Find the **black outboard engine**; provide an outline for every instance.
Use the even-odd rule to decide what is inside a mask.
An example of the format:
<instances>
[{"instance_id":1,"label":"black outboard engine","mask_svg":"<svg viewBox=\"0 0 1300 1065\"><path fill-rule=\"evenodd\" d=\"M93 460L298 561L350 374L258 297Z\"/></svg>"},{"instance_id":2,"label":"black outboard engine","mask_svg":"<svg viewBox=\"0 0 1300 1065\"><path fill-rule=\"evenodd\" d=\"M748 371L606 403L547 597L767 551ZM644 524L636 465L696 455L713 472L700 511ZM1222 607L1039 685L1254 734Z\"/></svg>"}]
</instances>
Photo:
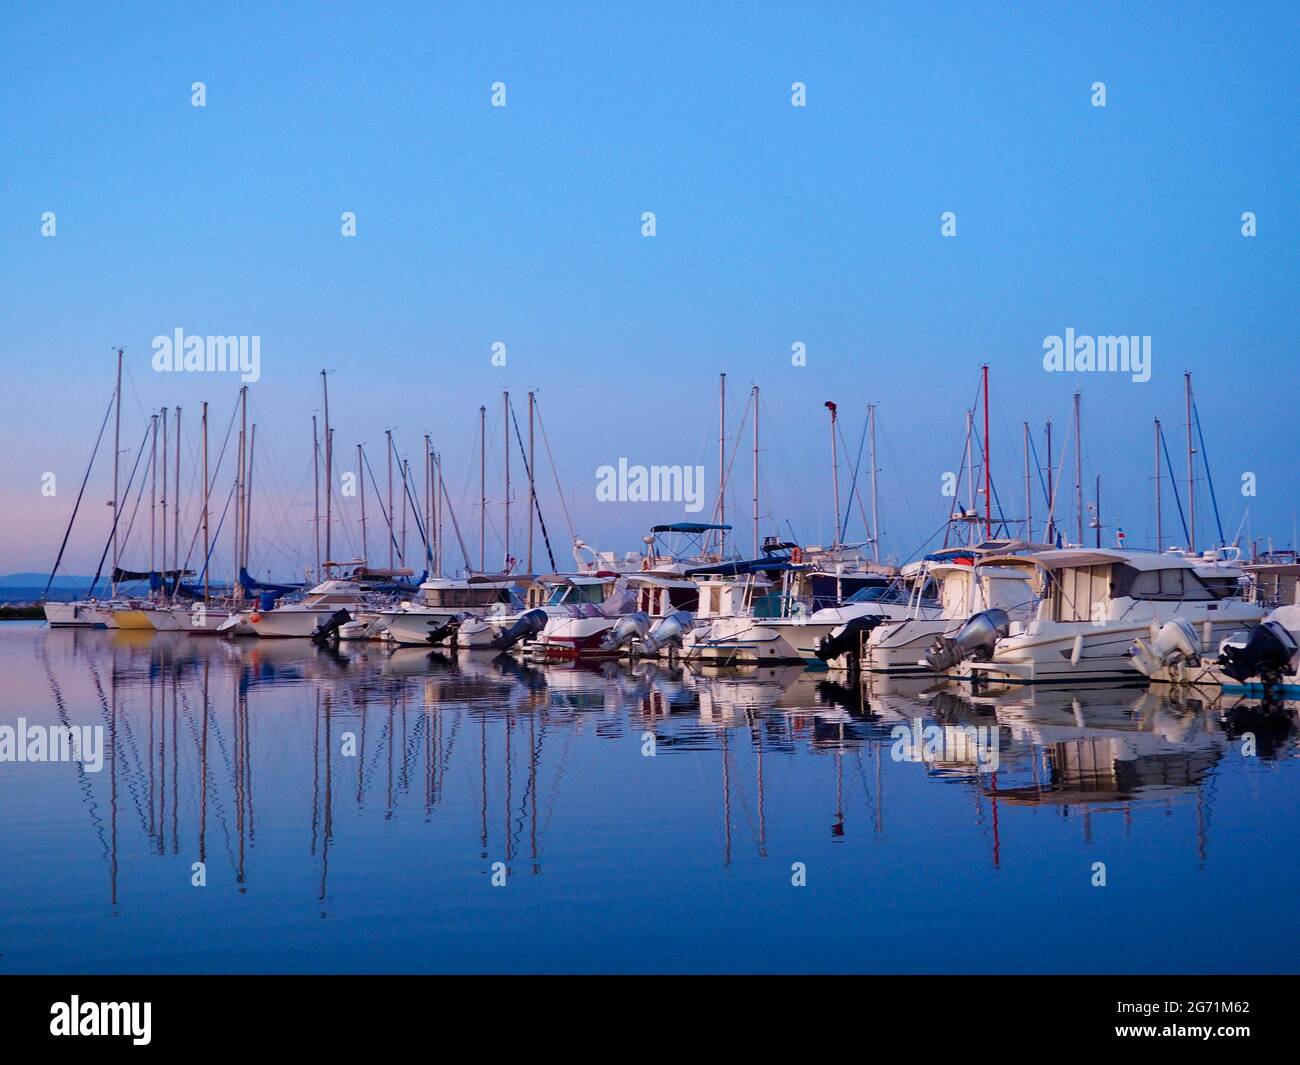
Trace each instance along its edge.
<instances>
[{"instance_id":1,"label":"black outboard engine","mask_svg":"<svg viewBox=\"0 0 1300 1065\"><path fill-rule=\"evenodd\" d=\"M1259 677L1266 685L1276 683L1289 669L1297 651L1296 641L1284 626L1274 621L1264 621L1253 629L1233 634L1224 639L1220 647L1218 661L1224 673L1242 684L1254 677Z\"/></svg>"},{"instance_id":2,"label":"black outboard engine","mask_svg":"<svg viewBox=\"0 0 1300 1065\"><path fill-rule=\"evenodd\" d=\"M320 645L339 642L341 627L352 620L350 613L345 609L341 608L336 611L323 623L317 626L310 637L313 642Z\"/></svg>"},{"instance_id":3,"label":"black outboard engine","mask_svg":"<svg viewBox=\"0 0 1300 1065\"><path fill-rule=\"evenodd\" d=\"M460 618L454 618L440 626L431 630L426 641L433 646L439 645L450 638L454 645L460 624Z\"/></svg>"},{"instance_id":4,"label":"black outboard engine","mask_svg":"<svg viewBox=\"0 0 1300 1065\"><path fill-rule=\"evenodd\" d=\"M872 630L886 619L878 614L852 618L838 629L821 638L815 652L818 659L826 661L845 655L855 657Z\"/></svg>"},{"instance_id":5,"label":"black outboard engine","mask_svg":"<svg viewBox=\"0 0 1300 1065\"><path fill-rule=\"evenodd\" d=\"M935 673L942 673L968 658L987 660L991 657L996 641L1008 634L1010 621L1007 611L997 608L992 608L974 615L964 624L955 637L938 636L925 655L926 662Z\"/></svg>"},{"instance_id":6,"label":"black outboard engine","mask_svg":"<svg viewBox=\"0 0 1300 1065\"><path fill-rule=\"evenodd\" d=\"M509 650L522 640L532 639L539 635L545 627L549 618L544 610L535 609L526 612L512 625L495 636L491 642L492 648L501 651Z\"/></svg>"}]
</instances>

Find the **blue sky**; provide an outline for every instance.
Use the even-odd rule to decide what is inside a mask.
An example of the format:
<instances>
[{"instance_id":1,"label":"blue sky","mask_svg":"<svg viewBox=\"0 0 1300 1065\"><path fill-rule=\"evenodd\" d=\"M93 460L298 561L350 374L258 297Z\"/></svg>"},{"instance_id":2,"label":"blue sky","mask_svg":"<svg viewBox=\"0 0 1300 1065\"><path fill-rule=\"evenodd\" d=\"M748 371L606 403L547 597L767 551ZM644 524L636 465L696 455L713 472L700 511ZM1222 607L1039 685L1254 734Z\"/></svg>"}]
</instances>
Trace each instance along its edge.
<instances>
[{"instance_id":1,"label":"blue sky","mask_svg":"<svg viewBox=\"0 0 1300 1065\"><path fill-rule=\"evenodd\" d=\"M497 418L501 391L537 388L578 533L595 545L632 550L651 521L682 519L682 507L596 502L595 467L618 462L704 464L715 491L717 373L728 372L736 426L750 383L763 389L764 532L788 518L804 542L824 541L832 524L824 400L838 402L854 450L867 402L878 403L884 550L905 558L943 522L942 474L956 468L981 362L992 364L993 470L1008 513L1021 513L1020 422L1067 424L1071 393L1083 389L1085 482L1103 476L1103 515L1140 547L1151 543L1151 418L1163 417L1180 465L1182 371L1192 370L1228 538L1250 505L1250 532L1289 544L1300 490L1295 405L1300 69L1295 5L712 5L249 5L213 7L51 5L6 11L0 58L0 355L6 368L0 572L44 568L51 561L111 386L113 346L128 350L123 449L134 449L148 409L181 403L189 428L204 397L223 431L238 382L150 370L151 338L173 332L260 335L263 377L252 388L265 479L255 509L257 569L291 573L309 557L310 421L326 366L340 453L364 439L378 471L386 427L419 466L419 434L434 435L469 540L479 403ZM1152 336L1153 378L1044 373L1042 338L1065 332ZM106 529L104 468L65 566L93 569ZM730 503L748 542L749 466L745 439ZM550 483L541 497L555 539L568 540ZM340 236L341 212L357 213L357 237ZM58 473L58 496L40 496L44 471ZM942 212L957 213L957 237L940 236ZM807 83L807 107L791 107L792 82ZM1242 212L1256 212L1258 237L1241 236ZM507 367L490 365L492 342L507 343ZM641 236L641 212L656 212L657 236ZM191 107L192 82L206 83L207 107ZM1241 497L1244 471L1257 474L1258 496ZM1093 82L1107 84L1107 107L1091 106ZM507 107L490 106L495 81L507 85ZM57 214L57 237L40 235L45 211ZM807 344L807 366L790 365L794 342ZM488 486L499 531L501 488Z\"/></svg>"}]
</instances>

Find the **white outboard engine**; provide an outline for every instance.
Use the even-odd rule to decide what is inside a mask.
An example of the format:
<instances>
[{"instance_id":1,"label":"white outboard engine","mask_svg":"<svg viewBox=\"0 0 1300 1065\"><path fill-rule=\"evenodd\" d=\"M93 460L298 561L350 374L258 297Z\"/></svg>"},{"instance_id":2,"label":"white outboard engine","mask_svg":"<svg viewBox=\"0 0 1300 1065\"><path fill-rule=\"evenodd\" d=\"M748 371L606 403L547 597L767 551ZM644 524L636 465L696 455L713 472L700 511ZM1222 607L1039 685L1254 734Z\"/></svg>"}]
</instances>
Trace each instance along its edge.
<instances>
[{"instance_id":1,"label":"white outboard engine","mask_svg":"<svg viewBox=\"0 0 1300 1065\"><path fill-rule=\"evenodd\" d=\"M634 640L644 638L649 631L650 625L649 616L644 612L638 611L620 618L612 629L602 639L601 650L610 651L620 648Z\"/></svg>"},{"instance_id":2,"label":"white outboard engine","mask_svg":"<svg viewBox=\"0 0 1300 1065\"><path fill-rule=\"evenodd\" d=\"M1146 676L1152 677L1164 669L1180 664L1199 665L1201 654L1201 643L1191 623L1180 618L1167 622L1158 630L1154 630L1149 641L1135 640L1129 651L1135 667Z\"/></svg>"},{"instance_id":3,"label":"white outboard engine","mask_svg":"<svg viewBox=\"0 0 1300 1065\"><path fill-rule=\"evenodd\" d=\"M991 608L974 615L964 624L955 637L938 636L925 655L925 661L934 672L942 674L967 658L987 660L991 657L997 640L1007 635L1011 621L1006 611L999 608Z\"/></svg>"},{"instance_id":4,"label":"white outboard engine","mask_svg":"<svg viewBox=\"0 0 1300 1065\"><path fill-rule=\"evenodd\" d=\"M1235 633L1224 639L1221 645L1218 660L1224 674L1241 683L1258 676L1266 685L1274 683L1291 670L1297 654L1297 642L1291 632L1279 622L1268 620L1247 631Z\"/></svg>"},{"instance_id":5,"label":"white outboard engine","mask_svg":"<svg viewBox=\"0 0 1300 1065\"><path fill-rule=\"evenodd\" d=\"M545 627L549 619L547 613L541 609L535 609L526 612L508 628L497 634L491 641L491 647L500 651L510 650L517 642L536 638Z\"/></svg>"},{"instance_id":6,"label":"white outboard engine","mask_svg":"<svg viewBox=\"0 0 1300 1065\"><path fill-rule=\"evenodd\" d=\"M659 620L641 642L642 652L648 655L656 655L662 650L668 647L680 647L685 635L692 625L693 617L689 612L675 612Z\"/></svg>"}]
</instances>

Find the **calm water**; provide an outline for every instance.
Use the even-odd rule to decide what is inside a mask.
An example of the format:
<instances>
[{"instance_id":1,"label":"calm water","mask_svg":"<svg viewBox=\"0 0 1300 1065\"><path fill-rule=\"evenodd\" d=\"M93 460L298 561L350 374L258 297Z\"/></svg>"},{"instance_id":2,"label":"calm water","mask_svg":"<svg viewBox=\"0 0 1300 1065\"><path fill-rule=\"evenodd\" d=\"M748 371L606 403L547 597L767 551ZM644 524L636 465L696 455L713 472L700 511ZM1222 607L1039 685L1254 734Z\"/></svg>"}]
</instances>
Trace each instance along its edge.
<instances>
[{"instance_id":1,"label":"calm water","mask_svg":"<svg viewBox=\"0 0 1300 1065\"><path fill-rule=\"evenodd\" d=\"M1300 761L1291 726L1262 728L1205 704L1179 704L1138 689L1068 692L1032 691L973 699L910 679L849 689L796 669L695 673L663 667L537 668L516 661L354 647L333 655L297 641L228 643L183 635L64 631L0 624L0 723L104 725L108 754L99 774L73 764L0 763L0 972L863 971L880 972L1297 971ZM982 774L955 731L927 761L895 761L891 730L920 716L926 725L997 726L999 771ZM1234 732L1250 726L1258 735L1259 756L1244 756ZM207 886L192 887L192 862L205 861ZM1105 862L1106 887L1093 887L1094 863ZM793 886L795 862L805 869L806 887Z\"/></svg>"}]
</instances>

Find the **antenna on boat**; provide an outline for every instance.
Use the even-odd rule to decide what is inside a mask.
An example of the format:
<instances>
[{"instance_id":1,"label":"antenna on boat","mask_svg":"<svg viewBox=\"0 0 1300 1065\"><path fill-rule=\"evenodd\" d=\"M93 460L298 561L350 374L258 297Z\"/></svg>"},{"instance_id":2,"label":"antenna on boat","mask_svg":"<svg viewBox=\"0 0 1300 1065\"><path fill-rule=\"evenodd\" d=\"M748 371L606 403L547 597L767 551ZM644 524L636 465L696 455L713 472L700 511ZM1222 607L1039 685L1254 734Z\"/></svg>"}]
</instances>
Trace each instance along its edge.
<instances>
[{"instance_id":1,"label":"antenna on boat","mask_svg":"<svg viewBox=\"0 0 1300 1065\"><path fill-rule=\"evenodd\" d=\"M837 405L831 401L826 401L824 405L830 413L832 465L834 530L832 548L839 547L840 537L839 525L840 521L838 469L837 428Z\"/></svg>"}]
</instances>

